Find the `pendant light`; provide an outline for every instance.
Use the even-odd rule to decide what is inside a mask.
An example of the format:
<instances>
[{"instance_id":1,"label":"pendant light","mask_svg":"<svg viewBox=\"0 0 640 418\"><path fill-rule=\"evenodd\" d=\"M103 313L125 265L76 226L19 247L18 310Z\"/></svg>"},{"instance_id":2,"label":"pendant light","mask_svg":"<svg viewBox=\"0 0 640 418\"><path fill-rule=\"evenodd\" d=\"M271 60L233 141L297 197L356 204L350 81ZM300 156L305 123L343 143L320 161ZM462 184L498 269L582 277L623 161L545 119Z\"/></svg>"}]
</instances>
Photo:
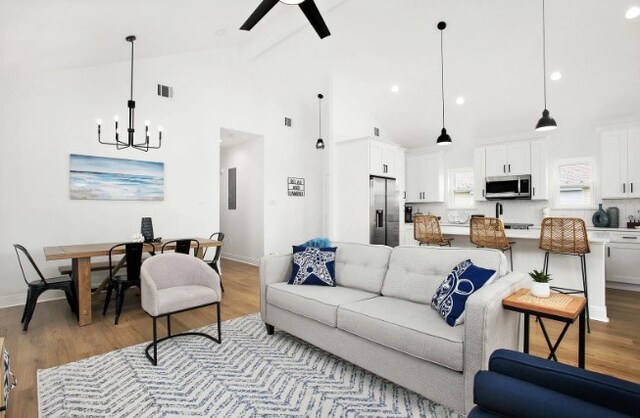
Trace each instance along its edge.
<instances>
[{"instance_id":1,"label":"pendant light","mask_svg":"<svg viewBox=\"0 0 640 418\"><path fill-rule=\"evenodd\" d=\"M544 92L544 109L542 113L542 117L538 121L535 129L538 131L547 131L552 130L557 128L557 124L555 120L551 117L549 112L547 108L547 94L546 71L546 33L545 10L545 0L542 0L543 41L543 70Z\"/></svg>"},{"instance_id":2,"label":"pendant light","mask_svg":"<svg viewBox=\"0 0 640 418\"><path fill-rule=\"evenodd\" d=\"M131 43L130 87L130 97L127 103L128 111L128 123L127 136L125 141L120 140L120 131L118 125L118 117L114 117L115 123L115 129L114 136L115 142L109 142L101 140L101 120L97 121L98 142L102 144L115 146L118 150L130 147L147 153L149 149L158 149L161 147L162 133L162 127L158 127L158 142L157 146L150 146L149 125L149 121L145 122L144 142L138 143L134 143L134 135L135 131L134 126L135 101L133 99L133 86L134 52L134 44L136 37L132 35L125 37L126 41Z\"/></svg>"},{"instance_id":3,"label":"pendant light","mask_svg":"<svg viewBox=\"0 0 640 418\"><path fill-rule=\"evenodd\" d=\"M443 42L443 32L446 27L446 22L442 21L437 24L437 28L440 30L441 38L441 77L442 111L442 126L441 135L437 139L437 145L448 145L452 143L451 137L447 133L445 126L445 114L444 83Z\"/></svg>"},{"instance_id":4,"label":"pendant light","mask_svg":"<svg viewBox=\"0 0 640 418\"><path fill-rule=\"evenodd\" d=\"M324 97L322 94L318 94L317 96L319 100L319 137L315 145L316 149L321 150L325 148L325 144L322 138L321 132L322 124L321 102Z\"/></svg>"}]
</instances>

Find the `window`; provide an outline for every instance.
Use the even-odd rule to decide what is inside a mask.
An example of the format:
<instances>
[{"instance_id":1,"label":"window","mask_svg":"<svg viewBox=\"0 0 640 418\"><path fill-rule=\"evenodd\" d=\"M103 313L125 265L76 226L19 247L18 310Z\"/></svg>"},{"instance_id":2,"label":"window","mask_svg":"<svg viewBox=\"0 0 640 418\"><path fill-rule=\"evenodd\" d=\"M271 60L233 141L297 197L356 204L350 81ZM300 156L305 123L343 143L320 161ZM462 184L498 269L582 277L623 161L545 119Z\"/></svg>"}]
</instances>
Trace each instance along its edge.
<instances>
[{"instance_id":1,"label":"window","mask_svg":"<svg viewBox=\"0 0 640 418\"><path fill-rule=\"evenodd\" d=\"M462 169L449 170L449 207L459 209L474 207L473 189L474 183L474 174L472 168L466 168Z\"/></svg>"},{"instance_id":2,"label":"window","mask_svg":"<svg viewBox=\"0 0 640 418\"><path fill-rule=\"evenodd\" d=\"M580 208L594 206L594 193L593 189L594 167L594 158L584 158L582 159L560 160L555 163L554 167L556 181L555 196L555 203L557 207Z\"/></svg>"}]
</instances>

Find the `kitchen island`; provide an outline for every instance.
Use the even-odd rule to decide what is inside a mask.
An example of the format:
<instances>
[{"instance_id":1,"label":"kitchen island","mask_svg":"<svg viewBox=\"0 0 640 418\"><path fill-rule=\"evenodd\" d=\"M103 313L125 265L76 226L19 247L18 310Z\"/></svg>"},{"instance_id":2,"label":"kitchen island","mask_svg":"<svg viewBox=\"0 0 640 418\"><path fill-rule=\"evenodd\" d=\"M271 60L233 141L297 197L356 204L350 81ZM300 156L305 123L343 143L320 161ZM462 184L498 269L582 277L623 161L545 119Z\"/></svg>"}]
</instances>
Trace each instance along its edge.
<instances>
[{"instance_id":1,"label":"kitchen island","mask_svg":"<svg viewBox=\"0 0 640 418\"><path fill-rule=\"evenodd\" d=\"M589 311L591 319L608 322L605 292L605 276L607 248L612 236L621 235L640 238L640 230L617 228L587 228L590 249L590 253L586 255L588 288L589 292ZM515 242L513 246L513 267L515 271L530 272L534 269L543 270L544 252L537 247L540 233L540 226L535 226L525 230L515 229L506 229L505 232L510 241ZM552 280L551 285L560 287L582 289L582 277L579 257L551 254L549 264L549 270ZM470 231L468 223L462 224L441 223L441 229L443 234L454 238L452 245L458 247L475 247L469 240ZM413 239L413 224L405 224L405 244L418 245Z\"/></svg>"}]
</instances>

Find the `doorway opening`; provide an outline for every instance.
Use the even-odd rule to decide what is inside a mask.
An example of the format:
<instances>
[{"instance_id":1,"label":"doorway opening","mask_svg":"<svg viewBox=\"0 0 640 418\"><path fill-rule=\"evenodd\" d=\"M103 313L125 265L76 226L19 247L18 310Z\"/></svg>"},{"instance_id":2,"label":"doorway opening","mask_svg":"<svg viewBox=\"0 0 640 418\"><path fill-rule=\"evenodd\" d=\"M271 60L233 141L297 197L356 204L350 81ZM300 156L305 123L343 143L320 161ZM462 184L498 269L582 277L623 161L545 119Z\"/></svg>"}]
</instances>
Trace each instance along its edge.
<instances>
[{"instance_id":1,"label":"doorway opening","mask_svg":"<svg viewBox=\"0 0 640 418\"><path fill-rule=\"evenodd\" d=\"M225 233L225 241L222 256L229 259L254 265L258 265L264 252L264 139L262 135L225 128L221 128L220 137L220 230Z\"/></svg>"}]
</instances>

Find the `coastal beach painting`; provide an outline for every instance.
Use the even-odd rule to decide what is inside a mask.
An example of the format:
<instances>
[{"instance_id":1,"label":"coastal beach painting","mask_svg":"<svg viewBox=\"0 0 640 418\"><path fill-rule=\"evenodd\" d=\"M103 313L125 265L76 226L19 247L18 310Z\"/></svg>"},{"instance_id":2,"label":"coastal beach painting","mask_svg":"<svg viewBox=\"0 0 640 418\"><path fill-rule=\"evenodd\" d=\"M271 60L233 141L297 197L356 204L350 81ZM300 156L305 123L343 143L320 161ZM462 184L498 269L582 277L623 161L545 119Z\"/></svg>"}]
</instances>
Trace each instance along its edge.
<instances>
[{"instance_id":1,"label":"coastal beach painting","mask_svg":"<svg viewBox=\"0 0 640 418\"><path fill-rule=\"evenodd\" d=\"M70 154L70 196L72 200L123 200L146 201L162 201L164 197L164 163L147 161L99 157L86 155Z\"/></svg>"}]
</instances>

